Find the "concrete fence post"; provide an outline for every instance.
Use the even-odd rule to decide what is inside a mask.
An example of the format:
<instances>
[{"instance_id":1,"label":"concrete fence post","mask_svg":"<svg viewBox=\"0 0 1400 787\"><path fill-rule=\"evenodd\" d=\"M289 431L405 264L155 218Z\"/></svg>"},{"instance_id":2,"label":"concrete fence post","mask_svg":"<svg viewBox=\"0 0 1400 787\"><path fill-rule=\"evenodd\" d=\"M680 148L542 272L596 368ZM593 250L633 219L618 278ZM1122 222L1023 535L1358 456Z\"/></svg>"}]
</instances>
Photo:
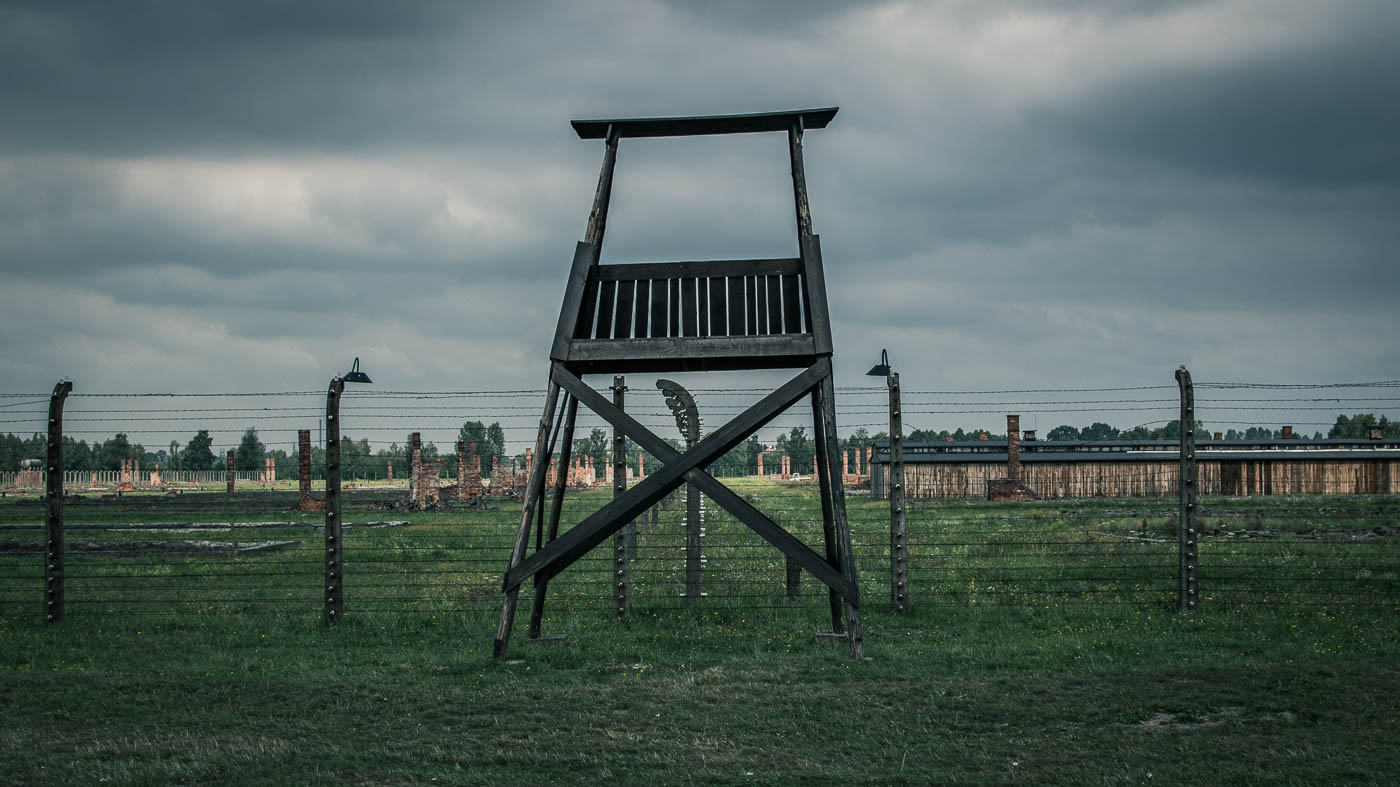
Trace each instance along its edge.
<instances>
[{"instance_id":1,"label":"concrete fence post","mask_svg":"<svg viewBox=\"0 0 1400 787\"><path fill-rule=\"evenodd\" d=\"M1178 606L1180 612L1195 611L1198 607L1200 597L1198 585L1198 561L1199 519L1197 500L1198 485L1195 443L1194 393L1190 372L1182 364L1175 373L1179 385L1181 438L1179 444L1180 479L1179 484L1178 535Z\"/></svg>"},{"instance_id":2,"label":"concrete fence post","mask_svg":"<svg viewBox=\"0 0 1400 787\"><path fill-rule=\"evenodd\" d=\"M62 379L56 384L51 396L49 407L46 465L45 514L46 540L44 613L46 622L58 624L64 617L64 602L63 455L62 419L64 403L73 386L68 380Z\"/></svg>"}]
</instances>

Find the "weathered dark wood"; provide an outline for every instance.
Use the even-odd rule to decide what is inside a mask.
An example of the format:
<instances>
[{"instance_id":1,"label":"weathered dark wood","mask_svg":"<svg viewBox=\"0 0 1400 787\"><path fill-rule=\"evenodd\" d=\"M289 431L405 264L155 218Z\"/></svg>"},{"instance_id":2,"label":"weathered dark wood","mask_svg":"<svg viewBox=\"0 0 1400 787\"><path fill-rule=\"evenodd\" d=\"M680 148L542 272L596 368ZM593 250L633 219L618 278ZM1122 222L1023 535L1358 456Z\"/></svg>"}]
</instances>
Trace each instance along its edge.
<instances>
[{"instance_id":1,"label":"weathered dark wood","mask_svg":"<svg viewBox=\"0 0 1400 787\"><path fill-rule=\"evenodd\" d=\"M663 338L667 336L667 305L668 287L665 279L652 280L650 307L650 338Z\"/></svg>"},{"instance_id":2,"label":"weathered dark wood","mask_svg":"<svg viewBox=\"0 0 1400 787\"><path fill-rule=\"evenodd\" d=\"M585 231L584 241L600 249L605 232L619 139L618 129L605 126L599 137L606 137L604 158L587 227ZM597 261L596 255L592 261L595 265Z\"/></svg>"},{"instance_id":3,"label":"weathered dark wood","mask_svg":"<svg viewBox=\"0 0 1400 787\"><path fill-rule=\"evenodd\" d=\"M698 314L696 302L696 279L688 277L680 280L680 308L682 315L683 336L688 337L696 337L698 333Z\"/></svg>"},{"instance_id":4,"label":"weathered dark wood","mask_svg":"<svg viewBox=\"0 0 1400 787\"><path fill-rule=\"evenodd\" d=\"M776 112L678 117L589 119L572 120L571 124L581 139L597 139L605 137L611 128L622 137L631 138L750 133L783 131L800 121L805 128L818 129L826 127L838 112L837 106Z\"/></svg>"},{"instance_id":5,"label":"weathered dark wood","mask_svg":"<svg viewBox=\"0 0 1400 787\"><path fill-rule=\"evenodd\" d=\"M820 505L823 513L822 524L824 552L826 560L833 569L839 572L841 568L841 559L833 505L830 472L825 462L826 448L826 433L824 427L822 402L819 390L813 390L811 401L815 450L813 456L813 473L817 476ZM834 588L829 588L828 599L833 633L844 633L844 611L841 598Z\"/></svg>"},{"instance_id":6,"label":"weathered dark wood","mask_svg":"<svg viewBox=\"0 0 1400 787\"><path fill-rule=\"evenodd\" d=\"M542 498L547 469L542 462L536 461L527 482L525 499L523 503L521 521L506 572L507 579L512 569L521 563L524 557L535 508ZM507 649L519 593L518 586L506 587L503 582L504 599L501 617L493 644L493 658L498 659L503 657ZM554 378L555 371L563 368L557 364L553 364L546 396L546 402L540 424L534 451L536 457L542 456L546 451L560 387Z\"/></svg>"},{"instance_id":7,"label":"weathered dark wood","mask_svg":"<svg viewBox=\"0 0 1400 787\"><path fill-rule=\"evenodd\" d=\"M701 358L727 356L750 356L761 357L784 356L804 356L814 353L815 346L809 334L780 334L768 336L685 337L579 340L573 342L566 360L570 363L605 360Z\"/></svg>"},{"instance_id":8,"label":"weathered dark wood","mask_svg":"<svg viewBox=\"0 0 1400 787\"><path fill-rule=\"evenodd\" d=\"M630 280L717 277L752 275L797 275L801 273L801 258L765 258L753 259L706 261L684 261L598 265L593 273L598 280Z\"/></svg>"},{"instance_id":9,"label":"weathered dark wood","mask_svg":"<svg viewBox=\"0 0 1400 787\"><path fill-rule=\"evenodd\" d=\"M798 598L800 595L801 571L801 566L795 559L790 556L785 555L785 585L788 598Z\"/></svg>"},{"instance_id":10,"label":"weathered dark wood","mask_svg":"<svg viewBox=\"0 0 1400 787\"><path fill-rule=\"evenodd\" d=\"M752 333L766 335L770 333L768 326L769 310L767 296L767 277L763 276L754 276L755 288L753 319L750 324L754 326Z\"/></svg>"},{"instance_id":11,"label":"weathered dark wood","mask_svg":"<svg viewBox=\"0 0 1400 787\"><path fill-rule=\"evenodd\" d=\"M710 336L710 320L709 289L708 278L697 278L697 311L699 326L698 334L701 338Z\"/></svg>"},{"instance_id":12,"label":"weathered dark wood","mask_svg":"<svg viewBox=\"0 0 1400 787\"><path fill-rule=\"evenodd\" d=\"M725 286L725 279L721 277L709 278L710 322L711 335L716 337L729 335L727 306L728 302Z\"/></svg>"},{"instance_id":13,"label":"weathered dark wood","mask_svg":"<svg viewBox=\"0 0 1400 787\"><path fill-rule=\"evenodd\" d=\"M598 315L597 322L596 338L603 339L611 338L613 325L613 313L617 281L602 281L599 287Z\"/></svg>"},{"instance_id":14,"label":"weathered dark wood","mask_svg":"<svg viewBox=\"0 0 1400 787\"><path fill-rule=\"evenodd\" d=\"M767 295L766 333L771 334L783 333L781 279L776 275L768 275L765 279L765 288Z\"/></svg>"},{"instance_id":15,"label":"weathered dark wood","mask_svg":"<svg viewBox=\"0 0 1400 787\"><path fill-rule=\"evenodd\" d=\"M344 611L343 591L344 565L341 502L340 429L339 409L344 387L343 379L337 376L332 379L328 388L326 405L325 486L324 516L325 558L325 598L323 620L325 625L332 625L343 619Z\"/></svg>"},{"instance_id":16,"label":"weathered dark wood","mask_svg":"<svg viewBox=\"0 0 1400 787\"><path fill-rule=\"evenodd\" d=\"M596 285L590 286L589 268L593 260L596 246L581 242L577 244L565 291L564 299L550 356L557 360L566 357L570 337L585 338L590 337L593 326L596 292Z\"/></svg>"},{"instance_id":17,"label":"weathered dark wood","mask_svg":"<svg viewBox=\"0 0 1400 787\"><path fill-rule=\"evenodd\" d=\"M44 620L50 623L62 622L65 611L65 581L63 509L63 410L66 399L74 386L66 378L55 385L49 402L48 435L46 448L45 529L46 530Z\"/></svg>"},{"instance_id":18,"label":"weathered dark wood","mask_svg":"<svg viewBox=\"0 0 1400 787\"><path fill-rule=\"evenodd\" d=\"M820 363L802 372L702 440L691 451L670 461L664 460L661 468L638 483L630 493L607 504L549 545L511 569L507 574L506 588L516 587L525 579L545 567L550 567L552 573L562 570L629 521L684 482L687 470L708 465L765 425L812 388L830 368L829 363ZM675 450L625 413L618 411L604 398L566 370L556 368L553 378L596 413L655 455L676 455ZM726 501L712 494L717 503L724 506Z\"/></svg>"},{"instance_id":19,"label":"weathered dark wood","mask_svg":"<svg viewBox=\"0 0 1400 787\"><path fill-rule=\"evenodd\" d=\"M743 281L743 320L743 332L750 336L756 336L763 332L759 328L759 280L754 276L744 276Z\"/></svg>"},{"instance_id":20,"label":"weathered dark wood","mask_svg":"<svg viewBox=\"0 0 1400 787\"><path fill-rule=\"evenodd\" d=\"M650 300L651 284L650 280L640 280L636 282L635 305L635 319L633 336L640 338L649 337L648 318L650 307Z\"/></svg>"},{"instance_id":21,"label":"weathered dark wood","mask_svg":"<svg viewBox=\"0 0 1400 787\"><path fill-rule=\"evenodd\" d=\"M837 533L842 574L858 594L859 582L845 503L834 401L834 384L830 374L820 380L818 389L826 447L825 455L830 483L835 528ZM856 659L864 657L862 628L859 613L859 595L854 599L845 596L845 621L851 656Z\"/></svg>"},{"instance_id":22,"label":"weathered dark wood","mask_svg":"<svg viewBox=\"0 0 1400 787\"><path fill-rule=\"evenodd\" d=\"M633 318L633 299L636 282L625 280L618 282L614 317L613 336L619 338L630 338Z\"/></svg>"},{"instance_id":23,"label":"weathered dark wood","mask_svg":"<svg viewBox=\"0 0 1400 787\"><path fill-rule=\"evenodd\" d=\"M803 118L795 118L788 129L790 162L796 212L796 222L799 239L812 235L812 225L805 178L805 168L802 149L802 138L805 124Z\"/></svg>"},{"instance_id":24,"label":"weathered dark wood","mask_svg":"<svg viewBox=\"0 0 1400 787\"><path fill-rule=\"evenodd\" d=\"M817 352L824 354L832 352L832 340L819 238L819 236L808 236L800 240L805 268L806 312L808 330L812 332Z\"/></svg>"},{"instance_id":25,"label":"weathered dark wood","mask_svg":"<svg viewBox=\"0 0 1400 787\"><path fill-rule=\"evenodd\" d=\"M578 403L577 399L571 396L566 396L564 404L564 423L561 437L562 441L557 467L567 467L571 457L571 449L576 422ZM547 533L545 535L545 543L552 541L557 537L567 485L568 473L562 471L557 474L552 503L550 509ZM548 578L537 576L532 604L532 611L528 626L528 636L532 639L540 638L544 607L548 591ZM547 451L542 461L549 462L550 458ZM537 540L536 551L543 547Z\"/></svg>"},{"instance_id":26,"label":"weathered dark wood","mask_svg":"<svg viewBox=\"0 0 1400 787\"><path fill-rule=\"evenodd\" d=\"M668 335L672 337L678 337L682 336L681 325L681 314L682 304L680 294L680 279L669 279L668 284L670 306L668 310Z\"/></svg>"},{"instance_id":27,"label":"weathered dark wood","mask_svg":"<svg viewBox=\"0 0 1400 787\"><path fill-rule=\"evenodd\" d=\"M782 326L782 331L791 334L802 333L803 329L801 303L801 282L799 277L790 275L782 275L781 280L783 321Z\"/></svg>"},{"instance_id":28,"label":"weathered dark wood","mask_svg":"<svg viewBox=\"0 0 1400 787\"><path fill-rule=\"evenodd\" d=\"M744 282L743 277L728 277L728 335L733 336L743 336L745 332L744 318L746 310L744 299Z\"/></svg>"}]
</instances>

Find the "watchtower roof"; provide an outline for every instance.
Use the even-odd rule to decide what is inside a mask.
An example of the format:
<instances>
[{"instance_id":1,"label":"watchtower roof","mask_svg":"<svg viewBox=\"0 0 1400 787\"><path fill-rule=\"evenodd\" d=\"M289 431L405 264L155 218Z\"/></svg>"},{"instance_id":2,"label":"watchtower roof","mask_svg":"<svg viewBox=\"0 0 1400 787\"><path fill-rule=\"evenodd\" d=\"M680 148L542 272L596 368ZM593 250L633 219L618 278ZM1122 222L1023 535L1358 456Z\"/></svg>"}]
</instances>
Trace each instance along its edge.
<instances>
[{"instance_id":1,"label":"watchtower roof","mask_svg":"<svg viewBox=\"0 0 1400 787\"><path fill-rule=\"evenodd\" d=\"M826 127L838 112L838 107L819 108L760 113L699 116L643 118L583 119L570 121L581 139L602 139L607 135L608 127L613 125L621 138L661 137L785 131L800 119L803 129L818 129Z\"/></svg>"}]
</instances>

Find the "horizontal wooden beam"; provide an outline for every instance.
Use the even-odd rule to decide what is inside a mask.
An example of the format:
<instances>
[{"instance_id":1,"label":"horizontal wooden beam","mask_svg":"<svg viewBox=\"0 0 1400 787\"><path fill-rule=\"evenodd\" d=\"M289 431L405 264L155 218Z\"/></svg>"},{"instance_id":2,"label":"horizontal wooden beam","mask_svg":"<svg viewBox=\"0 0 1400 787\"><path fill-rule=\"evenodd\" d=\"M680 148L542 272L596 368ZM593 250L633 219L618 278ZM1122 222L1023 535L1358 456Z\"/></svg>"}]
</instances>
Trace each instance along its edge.
<instances>
[{"instance_id":1,"label":"horizontal wooden beam","mask_svg":"<svg viewBox=\"0 0 1400 787\"><path fill-rule=\"evenodd\" d=\"M612 280L617 281L767 275L796 275L801 273L801 258L771 258L763 259L658 262L599 265L594 272L599 281Z\"/></svg>"},{"instance_id":2,"label":"horizontal wooden beam","mask_svg":"<svg viewBox=\"0 0 1400 787\"><path fill-rule=\"evenodd\" d=\"M684 359L781 357L788 356L810 357L816 355L812 334L783 334L725 337L672 337L617 339L574 339L569 346L567 362L571 364L604 361L620 361L646 359L662 359L680 361Z\"/></svg>"},{"instance_id":3,"label":"horizontal wooden beam","mask_svg":"<svg viewBox=\"0 0 1400 787\"><path fill-rule=\"evenodd\" d=\"M635 138L785 131L800 119L804 129L818 129L826 127L838 112L838 106L764 113L677 117L582 119L570 121L581 139L600 139L606 137L610 125L620 137Z\"/></svg>"}]
</instances>

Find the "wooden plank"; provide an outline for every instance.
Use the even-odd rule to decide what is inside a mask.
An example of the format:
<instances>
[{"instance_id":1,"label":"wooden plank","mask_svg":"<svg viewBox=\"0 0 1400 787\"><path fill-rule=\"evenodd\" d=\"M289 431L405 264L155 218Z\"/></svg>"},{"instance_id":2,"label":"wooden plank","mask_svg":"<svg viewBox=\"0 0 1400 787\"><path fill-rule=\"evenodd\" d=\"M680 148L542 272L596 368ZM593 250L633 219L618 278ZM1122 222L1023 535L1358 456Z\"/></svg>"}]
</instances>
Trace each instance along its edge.
<instances>
[{"instance_id":1,"label":"wooden plank","mask_svg":"<svg viewBox=\"0 0 1400 787\"><path fill-rule=\"evenodd\" d=\"M707 278L698 278L697 283L697 313L699 325L698 336L707 338L710 334L710 324L709 287Z\"/></svg>"},{"instance_id":2,"label":"wooden plank","mask_svg":"<svg viewBox=\"0 0 1400 787\"><path fill-rule=\"evenodd\" d=\"M757 335L761 333L758 327L757 316L759 312L757 308L757 277L747 275L743 277L745 292L745 335Z\"/></svg>"},{"instance_id":3,"label":"wooden plank","mask_svg":"<svg viewBox=\"0 0 1400 787\"><path fill-rule=\"evenodd\" d=\"M800 277L792 275L782 275L781 280L782 293L783 333L796 334L803 332L800 303Z\"/></svg>"},{"instance_id":4,"label":"wooden plank","mask_svg":"<svg viewBox=\"0 0 1400 787\"><path fill-rule=\"evenodd\" d=\"M625 617L630 607L630 563L628 553L628 528L622 527L614 536L613 565L613 601L616 617ZM613 497L616 501L626 493L626 478L627 462L625 438L620 430L614 428L612 461L614 480ZM612 404L618 411L625 411L625 376L615 375L612 390L613 395ZM547 576L543 573L536 576Z\"/></svg>"},{"instance_id":5,"label":"wooden plank","mask_svg":"<svg viewBox=\"0 0 1400 787\"><path fill-rule=\"evenodd\" d=\"M599 290L598 315L596 333L596 338L605 339L610 338L612 334L615 293L617 282L613 281L600 282Z\"/></svg>"},{"instance_id":6,"label":"wooden plank","mask_svg":"<svg viewBox=\"0 0 1400 787\"><path fill-rule=\"evenodd\" d=\"M546 468L538 460L531 471L522 508L521 521L504 579L509 579L511 569L519 564L524 558L535 507L542 499ZM540 457L546 452L559 390L555 376L563 367L556 363L552 368L546 396L544 412L541 418L533 456ZM503 588L505 595L502 612L493 646L493 658L498 660L504 656L508 644L518 598L518 585L514 588Z\"/></svg>"},{"instance_id":7,"label":"wooden plank","mask_svg":"<svg viewBox=\"0 0 1400 787\"><path fill-rule=\"evenodd\" d=\"M745 334L744 318L746 309L744 302L744 281L743 277L736 276L727 278L728 286L728 335L733 336L741 336Z\"/></svg>"},{"instance_id":8,"label":"wooden plank","mask_svg":"<svg viewBox=\"0 0 1400 787\"><path fill-rule=\"evenodd\" d=\"M685 278L679 280L681 284L680 291L680 307L682 314L682 321L683 335L687 337L694 337L698 335L698 315L696 301L696 278Z\"/></svg>"},{"instance_id":9,"label":"wooden plank","mask_svg":"<svg viewBox=\"0 0 1400 787\"><path fill-rule=\"evenodd\" d=\"M617 299L614 316L613 336L619 338L630 338L633 320L633 300L636 282L629 280L617 281Z\"/></svg>"},{"instance_id":10,"label":"wooden plank","mask_svg":"<svg viewBox=\"0 0 1400 787\"><path fill-rule=\"evenodd\" d=\"M668 324L669 335L674 337L681 336L681 313L682 305L680 295L680 279L669 279L668 283L670 306L668 310L669 319Z\"/></svg>"},{"instance_id":11,"label":"wooden plank","mask_svg":"<svg viewBox=\"0 0 1400 787\"><path fill-rule=\"evenodd\" d=\"M624 496L608 503L549 545L512 568L505 579L504 590L509 591L537 572L547 569L551 575L558 573L684 482L688 470L707 465L740 443L804 395L821 380L820 369L830 370L829 361L810 367L703 439L682 457L664 463L661 468L641 481ZM675 451L630 416L616 409L606 399L566 370L557 369L556 381L596 413L643 446L665 447L667 455L675 455Z\"/></svg>"},{"instance_id":12,"label":"wooden plank","mask_svg":"<svg viewBox=\"0 0 1400 787\"><path fill-rule=\"evenodd\" d=\"M599 137L606 136L604 159L595 193L595 198L586 230L584 240L594 246L595 250L600 248L605 233L606 223L608 213L619 138L616 129L605 127ZM597 261L596 255L592 261L595 265Z\"/></svg>"},{"instance_id":13,"label":"wooden plank","mask_svg":"<svg viewBox=\"0 0 1400 787\"><path fill-rule=\"evenodd\" d=\"M592 328L593 313L591 299L588 295L589 287L589 269L594 258L595 247L581 241L576 248L565 290L560 316L550 357L556 360L566 357L570 338L588 336Z\"/></svg>"},{"instance_id":14,"label":"wooden plank","mask_svg":"<svg viewBox=\"0 0 1400 787\"><path fill-rule=\"evenodd\" d=\"M710 301L710 330L712 336L728 336L727 299L724 278L716 277L709 279Z\"/></svg>"},{"instance_id":15,"label":"wooden plank","mask_svg":"<svg viewBox=\"0 0 1400 787\"><path fill-rule=\"evenodd\" d=\"M690 261L638 263L599 265L595 268L594 275L599 280L620 280L719 277L750 275L784 275L801 273L801 258L766 258L747 260Z\"/></svg>"},{"instance_id":16,"label":"wooden plank","mask_svg":"<svg viewBox=\"0 0 1400 787\"><path fill-rule=\"evenodd\" d=\"M564 428L561 437L562 442L557 467L567 467L570 461L578 407L578 400L570 395L566 395ZM567 472L560 472L556 478L553 500L550 509L546 540L546 544L557 538L568 477ZM528 636L532 639L539 639L545 603L548 591L548 578L537 577L532 604L532 610L528 628ZM539 535L537 532L537 551L543 546L538 543ZM548 462L549 457L545 456L540 461Z\"/></svg>"},{"instance_id":17,"label":"wooden plank","mask_svg":"<svg viewBox=\"0 0 1400 787\"><path fill-rule=\"evenodd\" d=\"M767 334L780 334L784 332L782 317L782 296L779 276L770 274L766 278L767 304Z\"/></svg>"},{"instance_id":18,"label":"wooden plank","mask_svg":"<svg viewBox=\"0 0 1400 787\"><path fill-rule=\"evenodd\" d=\"M780 335L745 337L678 337L582 340L575 340L571 345L567 361L571 363L650 358L672 358L804 356L814 354L814 345L809 334Z\"/></svg>"},{"instance_id":19,"label":"wooden plank","mask_svg":"<svg viewBox=\"0 0 1400 787\"><path fill-rule=\"evenodd\" d=\"M825 459L829 472L834 519L841 559L840 571L853 587L858 589L859 581L846 509L842 475L840 471L839 441L834 402L834 383L829 372L819 382L817 403L826 445ZM858 659L864 657L862 628L858 609L860 600L847 598L845 608L845 620L851 656ZM828 359L825 363L830 370L830 364Z\"/></svg>"},{"instance_id":20,"label":"wooden plank","mask_svg":"<svg viewBox=\"0 0 1400 787\"><path fill-rule=\"evenodd\" d=\"M650 336L654 338L667 337L667 322L666 318L667 304L667 288L666 279L652 280L651 287L650 318Z\"/></svg>"},{"instance_id":21,"label":"wooden plank","mask_svg":"<svg viewBox=\"0 0 1400 787\"><path fill-rule=\"evenodd\" d=\"M788 129L788 134L790 157L790 167L793 185L796 215L796 220L799 242L813 233L805 177L805 169L802 148L802 139L804 127L800 119L795 119Z\"/></svg>"},{"instance_id":22,"label":"wooden plank","mask_svg":"<svg viewBox=\"0 0 1400 787\"><path fill-rule=\"evenodd\" d=\"M813 335L818 353L832 353L832 341L830 321L828 310L819 236L813 235L801 239L802 257L805 270L803 277L806 285L807 328Z\"/></svg>"},{"instance_id":23,"label":"wooden plank","mask_svg":"<svg viewBox=\"0 0 1400 787\"><path fill-rule=\"evenodd\" d=\"M763 335L769 334L768 323L767 276L755 276L755 283L756 294L754 300L755 318L753 323L757 327L751 332Z\"/></svg>"},{"instance_id":24,"label":"wooden plank","mask_svg":"<svg viewBox=\"0 0 1400 787\"><path fill-rule=\"evenodd\" d=\"M636 282L635 305L635 319L633 335L639 338L648 338L648 318L650 306L650 288L651 282L647 280L640 280Z\"/></svg>"},{"instance_id":25,"label":"wooden plank","mask_svg":"<svg viewBox=\"0 0 1400 787\"><path fill-rule=\"evenodd\" d=\"M632 138L771 132L786 130L799 121L804 128L817 129L826 127L838 112L839 106L763 113L637 118L575 119L570 123L581 139L602 139L611 131L621 137Z\"/></svg>"}]
</instances>

